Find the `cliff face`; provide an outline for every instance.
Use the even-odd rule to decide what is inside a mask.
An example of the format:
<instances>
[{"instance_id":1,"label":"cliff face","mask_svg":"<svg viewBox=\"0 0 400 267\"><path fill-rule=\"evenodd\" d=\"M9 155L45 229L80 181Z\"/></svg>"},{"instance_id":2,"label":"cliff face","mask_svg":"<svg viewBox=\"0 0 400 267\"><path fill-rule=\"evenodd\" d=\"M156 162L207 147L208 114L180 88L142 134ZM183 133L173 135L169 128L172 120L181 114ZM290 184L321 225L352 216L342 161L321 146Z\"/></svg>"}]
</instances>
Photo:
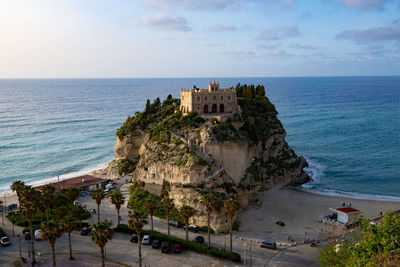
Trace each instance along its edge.
<instances>
[{"instance_id":1,"label":"cliff face","mask_svg":"<svg viewBox=\"0 0 400 267\"><path fill-rule=\"evenodd\" d=\"M246 207L253 194L258 191L267 189L277 184L304 183L307 179L302 170L307 164L303 157L298 157L289 147L285 140L286 133L277 117L275 108L266 97L257 97L252 99L239 100L242 112L228 117L225 122L219 122L214 119L206 120L194 113L184 116L174 111L179 107L178 100L169 99L169 104L154 103L146 107L145 113L152 110L151 115L142 113L142 119L152 118L140 126L136 117L131 119L130 131L121 128L117 131L125 133L118 135L115 150L116 159L128 159L137 163L133 175L133 180L144 182L158 193L167 183L170 189L170 195L176 206L189 205L198 210L192 220L196 225L203 226L207 225L207 218L204 207L200 203L201 195L211 192L222 197L234 196L239 199L242 207ZM227 218L222 209L216 209L212 214L211 227L218 232L228 230Z\"/></svg>"}]
</instances>

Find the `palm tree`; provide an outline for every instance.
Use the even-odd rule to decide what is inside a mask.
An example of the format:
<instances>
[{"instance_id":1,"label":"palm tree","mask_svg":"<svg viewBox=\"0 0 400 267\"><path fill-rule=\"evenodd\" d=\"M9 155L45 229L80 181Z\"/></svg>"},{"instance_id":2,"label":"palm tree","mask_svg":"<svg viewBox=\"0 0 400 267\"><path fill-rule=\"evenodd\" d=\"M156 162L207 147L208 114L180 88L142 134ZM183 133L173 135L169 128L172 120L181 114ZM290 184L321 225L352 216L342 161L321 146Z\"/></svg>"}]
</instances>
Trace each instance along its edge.
<instances>
[{"instance_id":1,"label":"palm tree","mask_svg":"<svg viewBox=\"0 0 400 267\"><path fill-rule=\"evenodd\" d=\"M82 229L82 219L86 211L84 207L83 206L79 204L75 204L74 206L73 204L72 210L74 217L75 217L79 220L80 224L80 229Z\"/></svg>"},{"instance_id":2,"label":"palm tree","mask_svg":"<svg viewBox=\"0 0 400 267\"><path fill-rule=\"evenodd\" d=\"M46 212L46 220L49 220L49 210L53 207L55 199L55 189L52 185L46 184L48 185L44 185L42 189L40 201L41 205L45 208Z\"/></svg>"},{"instance_id":3,"label":"palm tree","mask_svg":"<svg viewBox=\"0 0 400 267\"><path fill-rule=\"evenodd\" d=\"M233 198L229 198L224 201L224 208L229 218L230 224L230 252L232 252L232 230L234 221L238 211L240 210L240 204L238 200Z\"/></svg>"},{"instance_id":4,"label":"palm tree","mask_svg":"<svg viewBox=\"0 0 400 267\"><path fill-rule=\"evenodd\" d=\"M167 196L165 196L161 201L160 205L166 213L167 215L168 237L169 235L170 237L170 229L169 220L170 212L174 207L173 199L172 199Z\"/></svg>"},{"instance_id":5,"label":"palm tree","mask_svg":"<svg viewBox=\"0 0 400 267\"><path fill-rule=\"evenodd\" d=\"M40 197L40 192L36 190L29 186L24 186L24 187L21 192L21 201L20 214L28 220L30 232L31 239L32 259L34 263L35 261L34 239L33 227L32 223L34 215L38 212L38 200Z\"/></svg>"},{"instance_id":6,"label":"palm tree","mask_svg":"<svg viewBox=\"0 0 400 267\"><path fill-rule=\"evenodd\" d=\"M142 265L141 246L142 241L141 236L141 232L144 226L144 225L148 223L147 218L148 214L145 211L141 210L135 210L134 212L129 214L130 220L129 218L128 226L136 232L138 237L138 247L139 263L139 267L143 266Z\"/></svg>"},{"instance_id":7,"label":"palm tree","mask_svg":"<svg viewBox=\"0 0 400 267\"><path fill-rule=\"evenodd\" d=\"M185 205L179 209L180 216L184 219L185 225L186 236L186 240L188 240L188 228L189 220L195 213L195 209L189 206Z\"/></svg>"},{"instance_id":8,"label":"palm tree","mask_svg":"<svg viewBox=\"0 0 400 267\"><path fill-rule=\"evenodd\" d=\"M60 226L59 222L55 220L48 220L50 221L43 222L41 223L42 229L42 239L46 241L51 245L52 253L53 266L55 267L56 265L55 250L55 245L56 239L58 239L62 234L62 229ZM34 239L34 237L31 238Z\"/></svg>"},{"instance_id":9,"label":"palm tree","mask_svg":"<svg viewBox=\"0 0 400 267\"><path fill-rule=\"evenodd\" d=\"M158 200L152 195L150 195L145 199L144 204L144 205L146 209L150 216L151 220L151 229L153 232L153 217L154 213L158 206Z\"/></svg>"},{"instance_id":10,"label":"palm tree","mask_svg":"<svg viewBox=\"0 0 400 267\"><path fill-rule=\"evenodd\" d=\"M69 249L70 258L68 259L72 260L74 259L72 255L72 250L71 237L71 233L74 229L75 228L75 224L73 218L70 216L66 216L61 222L62 227L64 231L68 233L68 237Z\"/></svg>"},{"instance_id":11,"label":"palm tree","mask_svg":"<svg viewBox=\"0 0 400 267\"><path fill-rule=\"evenodd\" d=\"M217 198L214 194L210 193L206 193L208 194L202 195L200 202L205 208L207 213L207 219L208 237L208 246L210 246L210 215L217 204Z\"/></svg>"},{"instance_id":12,"label":"palm tree","mask_svg":"<svg viewBox=\"0 0 400 267\"><path fill-rule=\"evenodd\" d=\"M90 239L100 247L102 259L102 267L105 267L105 261L104 248L107 242L112 239L112 236L115 230L111 228L112 224L108 221L106 220L104 221L99 221L96 223L91 225L90 228L93 230L88 234L90 238Z\"/></svg>"},{"instance_id":13,"label":"palm tree","mask_svg":"<svg viewBox=\"0 0 400 267\"><path fill-rule=\"evenodd\" d=\"M62 188L61 192L62 192L71 203L73 206L74 201L75 201L79 198L80 192L80 190L76 187L65 187L67 188Z\"/></svg>"},{"instance_id":14,"label":"palm tree","mask_svg":"<svg viewBox=\"0 0 400 267\"><path fill-rule=\"evenodd\" d=\"M99 188L92 191L91 192L91 198L95 200L98 207L98 221L100 221L100 206L102 199L104 199L105 198L104 191L103 189Z\"/></svg>"},{"instance_id":15,"label":"palm tree","mask_svg":"<svg viewBox=\"0 0 400 267\"><path fill-rule=\"evenodd\" d=\"M125 198L118 189L107 196L110 198L112 204L114 204L116 208L117 212L117 225L121 224L120 223L120 210L121 206L125 203Z\"/></svg>"},{"instance_id":16,"label":"palm tree","mask_svg":"<svg viewBox=\"0 0 400 267\"><path fill-rule=\"evenodd\" d=\"M21 207L21 197L22 191L25 186L24 182L23 182L19 180L18 181L14 181L10 187L10 189L14 192L16 192L18 198L19 208Z\"/></svg>"}]
</instances>

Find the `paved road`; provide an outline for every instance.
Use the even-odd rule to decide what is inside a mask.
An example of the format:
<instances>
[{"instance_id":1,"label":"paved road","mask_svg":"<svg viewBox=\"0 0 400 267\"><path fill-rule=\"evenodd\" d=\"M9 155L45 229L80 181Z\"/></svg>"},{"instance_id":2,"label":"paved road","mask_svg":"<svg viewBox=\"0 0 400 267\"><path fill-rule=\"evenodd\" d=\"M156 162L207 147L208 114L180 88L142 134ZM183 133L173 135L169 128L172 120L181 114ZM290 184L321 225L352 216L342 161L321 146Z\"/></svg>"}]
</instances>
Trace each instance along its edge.
<instances>
[{"instance_id":1,"label":"paved road","mask_svg":"<svg viewBox=\"0 0 400 267\"><path fill-rule=\"evenodd\" d=\"M181 254L162 254L160 250L153 249L148 246L143 246L143 262L148 266L240 266L319 266L317 262L318 250L305 245L287 248L279 248L275 250L260 248L257 242L262 240L254 237L264 237L268 235L264 233L254 233L250 234L241 232L236 232L233 234L237 237L233 241L233 245L234 251L240 253L243 260L241 264L196 253L189 251L185 251ZM106 251L107 258L116 262L120 262L130 266L136 266L138 261L137 252L137 244L133 244L129 242L129 235L126 234L116 233L111 241L107 244ZM0 248L0 266L6 266L19 256L18 238L12 238L11 224L6 220L6 226L0 225L7 233L11 237L12 243L11 247ZM99 255L99 249L87 236L81 236L78 232L74 232L72 236L73 250L77 252L95 255ZM116 222L116 209L106 198L101 205L101 220L107 219ZM212 235L211 240L213 246L223 248L229 246L229 236L222 234L220 235ZM67 235L65 233L56 243L56 252L61 253L68 253ZM43 255L49 256L51 252L50 247L47 242L41 241L35 242L37 250ZM154 217L154 229L163 233L167 233L167 225L166 221ZM83 205L86 205L87 209L97 209L96 203L88 196L80 199ZM171 235L183 238L185 237L184 229L171 227ZM29 245L26 241L22 240L21 244L23 257L27 257ZM121 210L122 223L127 223L127 212L126 205ZM190 233L188 238L193 239L196 235L201 235L207 240L206 234L200 234ZM97 221L97 216L93 215L88 221L92 223ZM127 194L127 187L125 186L120 189ZM252 242L247 241L249 236L253 236ZM21 228L16 227L16 233L20 233ZM77 261L75 266L79 266ZM150 225L145 226L149 229Z\"/></svg>"}]
</instances>

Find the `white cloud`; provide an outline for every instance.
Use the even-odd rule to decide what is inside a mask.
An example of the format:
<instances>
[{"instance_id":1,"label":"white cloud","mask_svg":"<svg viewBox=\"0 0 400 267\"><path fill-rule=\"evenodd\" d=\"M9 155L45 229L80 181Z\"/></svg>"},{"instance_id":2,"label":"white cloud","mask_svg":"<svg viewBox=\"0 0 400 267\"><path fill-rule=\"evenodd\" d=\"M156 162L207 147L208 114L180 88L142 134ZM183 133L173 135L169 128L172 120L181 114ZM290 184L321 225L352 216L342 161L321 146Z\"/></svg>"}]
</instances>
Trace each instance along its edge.
<instances>
[{"instance_id":1,"label":"white cloud","mask_svg":"<svg viewBox=\"0 0 400 267\"><path fill-rule=\"evenodd\" d=\"M192 31L192 28L187 25L187 20L183 17L179 17L164 15L155 15L157 16L149 17L144 17L142 20L142 24L149 27L153 27L160 28L165 30L178 31Z\"/></svg>"}]
</instances>

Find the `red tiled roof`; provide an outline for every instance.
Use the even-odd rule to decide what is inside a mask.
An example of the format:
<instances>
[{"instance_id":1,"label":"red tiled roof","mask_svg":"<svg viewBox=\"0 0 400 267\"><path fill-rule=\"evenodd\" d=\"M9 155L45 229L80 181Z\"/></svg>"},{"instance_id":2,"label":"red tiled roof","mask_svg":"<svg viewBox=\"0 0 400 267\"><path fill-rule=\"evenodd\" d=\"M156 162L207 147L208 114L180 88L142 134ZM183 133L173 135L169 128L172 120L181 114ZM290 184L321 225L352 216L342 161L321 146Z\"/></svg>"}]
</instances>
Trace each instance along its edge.
<instances>
[{"instance_id":1,"label":"red tiled roof","mask_svg":"<svg viewBox=\"0 0 400 267\"><path fill-rule=\"evenodd\" d=\"M106 180L104 179L88 175L83 175L85 176L81 176L63 180L58 182L52 183L50 184L56 189L55 191L56 193L60 191L61 191L62 188L71 187L78 187L78 188L89 185L98 183L103 182ZM43 186L39 186L35 188L39 189L37 190L41 190Z\"/></svg>"},{"instance_id":2,"label":"red tiled roof","mask_svg":"<svg viewBox=\"0 0 400 267\"><path fill-rule=\"evenodd\" d=\"M340 211L345 213L349 213L360 212L359 210L349 207L345 207L343 208L336 208L337 211Z\"/></svg>"}]
</instances>

